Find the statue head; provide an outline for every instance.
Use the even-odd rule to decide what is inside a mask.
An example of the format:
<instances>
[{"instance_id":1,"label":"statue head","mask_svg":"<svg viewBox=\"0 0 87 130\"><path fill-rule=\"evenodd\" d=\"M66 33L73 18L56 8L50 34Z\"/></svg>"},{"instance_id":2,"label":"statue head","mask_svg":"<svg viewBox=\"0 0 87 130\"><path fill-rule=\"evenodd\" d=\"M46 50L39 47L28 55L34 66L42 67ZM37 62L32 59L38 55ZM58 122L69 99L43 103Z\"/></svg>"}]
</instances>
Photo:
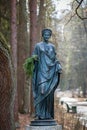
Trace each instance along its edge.
<instances>
[{"instance_id":1,"label":"statue head","mask_svg":"<svg viewBox=\"0 0 87 130\"><path fill-rule=\"evenodd\" d=\"M42 38L45 32L47 32L51 35L50 36L52 35L52 30L50 29L46 29L48 28L42 30Z\"/></svg>"},{"instance_id":2,"label":"statue head","mask_svg":"<svg viewBox=\"0 0 87 130\"><path fill-rule=\"evenodd\" d=\"M49 29L43 29L42 32L42 36L45 42L49 42L48 41L52 34L52 31Z\"/></svg>"}]
</instances>

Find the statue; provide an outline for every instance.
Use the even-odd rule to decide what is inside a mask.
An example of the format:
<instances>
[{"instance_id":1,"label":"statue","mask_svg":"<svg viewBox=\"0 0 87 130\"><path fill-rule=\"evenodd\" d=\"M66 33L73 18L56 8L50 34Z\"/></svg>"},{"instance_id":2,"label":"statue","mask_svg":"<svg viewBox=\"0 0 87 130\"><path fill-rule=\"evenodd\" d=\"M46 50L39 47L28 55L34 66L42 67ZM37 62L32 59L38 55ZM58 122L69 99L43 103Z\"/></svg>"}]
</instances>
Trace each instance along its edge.
<instances>
[{"instance_id":1,"label":"statue","mask_svg":"<svg viewBox=\"0 0 87 130\"><path fill-rule=\"evenodd\" d=\"M43 41L39 43L37 43L34 50L33 55L37 55L37 57L38 59L34 61L34 68L32 82L32 88L34 100L35 114L36 118L41 120L46 119L53 119L54 117L54 92L57 87L59 83L61 70L62 70L60 62L58 61L56 57L55 46L51 43L48 41L52 34L52 31L49 29L43 29L42 32Z\"/></svg>"}]
</instances>

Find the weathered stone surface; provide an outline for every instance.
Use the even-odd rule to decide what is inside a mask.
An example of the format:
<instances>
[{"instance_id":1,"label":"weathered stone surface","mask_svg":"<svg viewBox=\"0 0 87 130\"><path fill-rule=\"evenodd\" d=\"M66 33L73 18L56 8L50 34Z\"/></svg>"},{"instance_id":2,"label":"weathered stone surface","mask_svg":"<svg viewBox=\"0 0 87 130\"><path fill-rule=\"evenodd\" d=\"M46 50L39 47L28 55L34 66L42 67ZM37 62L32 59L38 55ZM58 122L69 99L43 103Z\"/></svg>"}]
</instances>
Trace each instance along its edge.
<instances>
[{"instance_id":1,"label":"weathered stone surface","mask_svg":"<svg viewBox=\"0 0 87 130\"><path fill-rule=\"evenodd\" d=\"M62 126L61 125L49 126L31 126L27 125L26 127L25 125L25 130L62 130Z\"/></svg>"},{"instance_id":2,"label":"weathered stone surface","mask_svg":"<svg viewBox=\"0 0 87 130\"><path fill-rule=\"evenodd\" d=\"M30 124L30 126L53 126L57 125L57 124L56 120L53 119L49 120L45 119L47 120L43 120L35 119L37 120L32 120Z\"/></svg>"}]
</instances>

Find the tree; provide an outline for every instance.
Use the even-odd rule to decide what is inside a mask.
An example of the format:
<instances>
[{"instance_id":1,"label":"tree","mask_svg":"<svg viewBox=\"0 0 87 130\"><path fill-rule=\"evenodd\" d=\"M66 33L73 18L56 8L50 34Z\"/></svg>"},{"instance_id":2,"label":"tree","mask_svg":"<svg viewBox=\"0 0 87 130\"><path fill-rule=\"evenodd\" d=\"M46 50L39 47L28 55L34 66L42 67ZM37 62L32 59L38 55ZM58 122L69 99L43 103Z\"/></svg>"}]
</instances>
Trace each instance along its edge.
<instances>
[{"instance_id":1,"label":"tree","mask_svg":"<svg viewBox=\"0 0 87 130\"><path fill-rule=\"evenodd\" d=\"M45 1L44 0L40 0L39 5L39 10L38 19L37 26L38 30L37 28L38 34L37 32L38 36L37 35L38 39L37 38L38 42L41 40L41 32L44 27L45 29L45 19L46 13L45 15L46 11L44 5Z\"/></svg>"},{"instance_id":2,"label":"tree","mask_svg":"<svg viewBox=\"0 0 87 130\"><path fill-rule=\"evenodd\" d=\"M29 3L30 19L30 53L31 55L34 48L35 43L37 43L37 0L30 0Z\"/></svg>"},{"instance_id":3,"label":"tree","mask_svg":"<svg viewBox=\"0 0 87 130\"><path fill-rule=\"evenodd\" d=\"M1 41L1 37L0 40L0 130L15 130L14 114L14 84L15 86L14 81L14 76L13 78L14 74L12 64L10 51L7 44Z\"/></svg>"},{"instance_id":4,"label":"tree","mask_svg":"<svg viewBox=\"0 0 87 130\"><path fill-rule=\"evenodd\" d=\"M14 111L15 113L14 114L16 123L18 120L18 111L17 96L17 13L16 4L16 0L11 0L11 50L12 60L14 68L14 72L15 84L15 89L14 87L15 91L14 89L15 97L15 102Z\"/></svg>"},{"instance_id":5,"label":"tree","mask_svg":"<svg viewBox=\"0 0 87 130\"><path fill-rule=\"evenodd\" d=\"M37 0L29 0L29 4L30 18L30 55L31 55L35 45L37 42ZM30 102L29 100L30 104L30 113L32 114L34 110L33 111L34 108L32 102L33 102L32 89L30 85L30 97L29 98Z\"/></svg>"},{"instance_id":6,"label":"tree","mask_svg":"<svg viewBox=\"0 0 87 130\"><path fill-rule=\"evenodd\" d=\"M19 13L18 17L19 15L18 20L19 20L18 29L18 45L17 50L18 48L17 55L18 59L17 64L18 64L17 75L17 79L18 93L18 97L19 111L23 113L24 112L28 113L29 107L29 85L26 84L27 80L26 82L26 78L23 68L23 64L25 60L29 55L29 42L28 44L29 40L28 42L29 37L28 39L27 23L27 17L26 4L26 0L20 0L19 3Z\"/></svg>"}]
</instances>

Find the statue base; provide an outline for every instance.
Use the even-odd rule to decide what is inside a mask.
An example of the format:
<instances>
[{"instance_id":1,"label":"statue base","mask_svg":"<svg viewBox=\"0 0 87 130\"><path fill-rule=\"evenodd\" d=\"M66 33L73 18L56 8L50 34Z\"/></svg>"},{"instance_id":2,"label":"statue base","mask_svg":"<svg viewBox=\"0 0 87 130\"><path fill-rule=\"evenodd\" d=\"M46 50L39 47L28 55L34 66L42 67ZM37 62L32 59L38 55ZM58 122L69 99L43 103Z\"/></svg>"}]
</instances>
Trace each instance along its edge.
<instances>
[{"instance_id":1,"label":"statue base","mask_svg":"<svg viewBox=\"0 0 87 130\"><path fill-rule=\"evenodd\" d=\"M33 120L35 121L31 121L30 125L26 125L25 128L25 130L62 130L62 126L57 124L58 123L54 120Z\"/></svg>"},{"instance_id":2,"label":"statue base","mask_svg":"<svg viewBox=\"0 0 87 130\"><path fill-rule=\"evenodd\" d=\"M35 120L31 121L30 126L53 126L57 125L57 122L56 121L52 119L53 120Z\"/></svg>"}]
</instances>

